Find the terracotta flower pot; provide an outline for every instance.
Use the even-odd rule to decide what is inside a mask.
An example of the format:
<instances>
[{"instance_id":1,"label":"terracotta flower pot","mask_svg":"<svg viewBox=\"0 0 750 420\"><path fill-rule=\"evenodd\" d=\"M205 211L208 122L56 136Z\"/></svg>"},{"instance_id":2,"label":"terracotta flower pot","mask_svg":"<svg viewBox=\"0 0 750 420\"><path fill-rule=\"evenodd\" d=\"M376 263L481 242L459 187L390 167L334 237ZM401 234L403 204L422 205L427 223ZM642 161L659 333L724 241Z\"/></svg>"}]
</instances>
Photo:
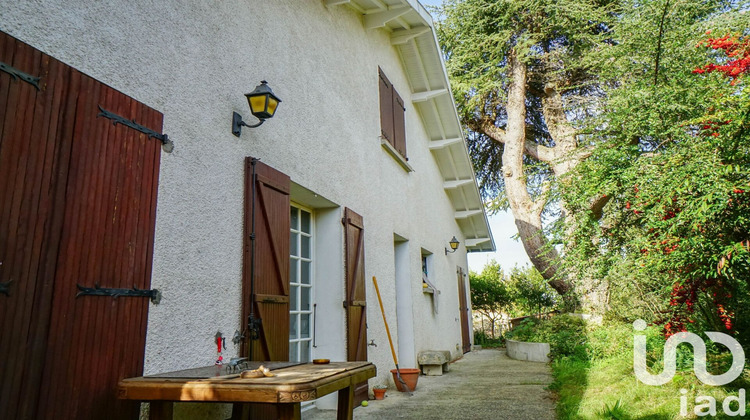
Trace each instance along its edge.
<instances>
[{"instance_id":1,"label":"terracotta flower pot","mask_svg":"<svg viewBox=\"0 0 750 420\"><path fill-rule=\"evenodd\" d=\"M373 392L375 400L383 400L385 396L386 390L386 388L373 388Z\"/></svg>"},{"instance_id":2,"label":"terracotta flower pot","mask_svg":"<svg viewBox=\"0 0 750 420\"><path fill-rule=\"evenodd\" d=\"M414 391L417 385L418 378L420 373L420 369L410 368L400 368L399 371L401 377L406 384L410 391ZM398 378L396 369L392 369L391 372L398 391L403 392L407 391L403 387Z\"/></svg>"}]
</instances>

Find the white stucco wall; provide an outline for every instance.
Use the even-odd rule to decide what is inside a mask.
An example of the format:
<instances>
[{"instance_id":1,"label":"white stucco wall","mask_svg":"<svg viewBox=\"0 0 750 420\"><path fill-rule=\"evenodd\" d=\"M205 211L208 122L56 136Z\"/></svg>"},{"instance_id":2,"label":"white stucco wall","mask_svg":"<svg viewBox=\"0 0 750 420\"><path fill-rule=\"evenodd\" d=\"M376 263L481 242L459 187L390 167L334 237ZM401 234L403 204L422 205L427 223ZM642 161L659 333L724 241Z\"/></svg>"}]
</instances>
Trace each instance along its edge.
<instances>
[{"instance_id":1,"label":"white stucco wall","mask_svg":"<svg viewBox=\"0 0 750 420\"><path fill-rule=\"evenodd\" d=\"M312 356L341 360L345 358L343 296L343 231L339 222L347 206L365 218L368 336L378 347L369 347L369 358L378 366L378 375L370 384L390 382L391 356L371 278L377 275L393 338L399 337L396 315L394 233L408 240L414 335L411 347L416 353L422 350L450 350L455 358L461 354L456 267L467 267L465 248L446 256L442 250L453 235L464 243L421 122L410 101L411 92L398 55L384 30L364 30L360 15L345 7L326 8L320 0L162 1L17 0L3 2L0 12L1 30L164 113L164 130L175 143L174 153L162 153L152 284L163 292L162 304L150 306L145 361L146 374L211 364L215 358L214 335L220 329L229 339L240 324L244 156L254 156L290 176L291 180L339 206L317 212L316 270L317 345ZM406 103L407 151L414 172L408 173L381 147L377 66L381 66ZM232 110L253 123L243 94L253 89L264 78L283 101L275 117L257 129L244 128L239 140L229 132ZM421 248L433 252L431 281L441 290L438 315L433 314L431 299L421 291ZM225 357L235 356L239 349L229 344ZM200 418L224 418L210 413Z\"/></svg>"}]
</instances>

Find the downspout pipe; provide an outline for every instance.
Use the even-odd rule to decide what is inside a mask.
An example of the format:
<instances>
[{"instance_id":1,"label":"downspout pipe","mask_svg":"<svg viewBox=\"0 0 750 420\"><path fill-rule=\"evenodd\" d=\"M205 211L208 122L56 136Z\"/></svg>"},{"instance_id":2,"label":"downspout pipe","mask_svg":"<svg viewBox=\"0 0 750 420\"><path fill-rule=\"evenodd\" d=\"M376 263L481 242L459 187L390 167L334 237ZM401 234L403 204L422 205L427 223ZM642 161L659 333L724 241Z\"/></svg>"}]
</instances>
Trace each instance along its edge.
<instances>
[{"instance_id":1,"label":"downspout pipe","mask_svg":"<svg viewBox=\"0 0 750 420\"><path fill-rule=\"evenodd\" d=\"M251 160L252 169L251 210L251 231L250 235L251 245L250 268L250 313L248 317L247 325L249 333L248 360L253 360L252 349L252 340L259 339L261 323L261 319L255 317L255 305L256 301L255 290L255 270L256 248L256 200L257 174L256 165L259 159L253 157Z\"/></svg>"}]
</instances>

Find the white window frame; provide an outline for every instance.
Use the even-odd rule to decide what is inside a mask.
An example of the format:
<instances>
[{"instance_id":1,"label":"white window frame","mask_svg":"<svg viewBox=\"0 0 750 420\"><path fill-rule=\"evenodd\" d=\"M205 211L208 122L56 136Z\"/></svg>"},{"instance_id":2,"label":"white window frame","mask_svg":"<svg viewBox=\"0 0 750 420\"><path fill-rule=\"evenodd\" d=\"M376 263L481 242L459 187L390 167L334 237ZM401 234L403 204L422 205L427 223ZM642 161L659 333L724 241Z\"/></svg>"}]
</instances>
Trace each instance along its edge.
<instances>
[{"instance_id":1,"label":"white window frame","mask_svg":"<svg viewBox=\"0 0 750 420\"><path fill-rule=\"evenodd\" d=\"M306 358L308 362L312 360L312 346L314 338L314 303L315 271L314 267L315 255L315 214L312 209L295 202L290 202L290 213L292 208L298 209L298 226L290 226L290 233L297 233L297 252L299 256L290 255L290 264L293 263L297 264L297 277L292 279L290 274L290 294L296 290L293 286L297 286L296 292L297 292L296 300L298 308L291 308L292 297L290 295L290 319L297 316L297 326L296 337L289 337L290 349L290 361L299 361L304 360L301 356L301 351L299 343L307 341L309 344L308 349L309 353ZM301 283L301 262L310 262L310 285ZM310 288L310 295L309 310L301 310L301 290L304 288ZM308 259L301 256L301 241L303 236L310 238L310 255ZM310 214L310 233L301 232L301 218L302 211L306 212ZM309 315L309 338L301 338L301 323L302 315ZM297 344L296 349L296 355L291 354L294 344Z\"/></svg>"}]
</instances>

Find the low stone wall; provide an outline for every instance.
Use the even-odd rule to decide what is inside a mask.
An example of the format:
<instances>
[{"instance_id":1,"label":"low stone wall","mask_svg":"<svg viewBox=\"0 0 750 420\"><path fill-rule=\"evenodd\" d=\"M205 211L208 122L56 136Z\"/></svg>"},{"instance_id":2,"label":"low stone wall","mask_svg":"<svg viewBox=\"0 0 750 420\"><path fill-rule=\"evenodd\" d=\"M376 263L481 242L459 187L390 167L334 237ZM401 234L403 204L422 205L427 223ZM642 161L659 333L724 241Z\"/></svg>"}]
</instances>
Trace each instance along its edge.
<instances>
[{"instance_id":1,"label":"low stone wall","mask_svg":"<svg viewBox=\"0 0 750 420\"><path fill-rule=\"evenodd\" d=\"M544 362L546 363L550 361L548 355L550 351L550 345L547 343L538 343L524 342L507 339L506 342L506 352L508 356L513 359L520 360L538 362Z\"/></svg>"}]
</instances>

